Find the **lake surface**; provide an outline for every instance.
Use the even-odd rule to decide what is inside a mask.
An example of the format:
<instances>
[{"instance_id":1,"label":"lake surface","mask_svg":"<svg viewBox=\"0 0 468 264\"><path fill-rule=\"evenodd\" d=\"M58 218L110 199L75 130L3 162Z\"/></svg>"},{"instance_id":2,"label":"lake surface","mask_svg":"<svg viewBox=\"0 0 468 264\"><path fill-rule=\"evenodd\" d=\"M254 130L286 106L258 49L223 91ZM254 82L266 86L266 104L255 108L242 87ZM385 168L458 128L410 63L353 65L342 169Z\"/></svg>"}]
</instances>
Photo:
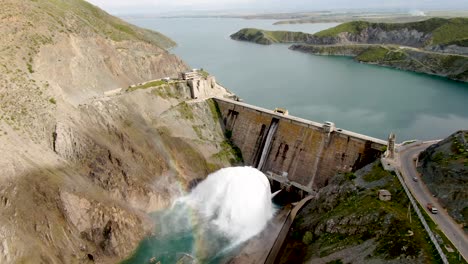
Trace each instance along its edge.
<instances>
[{"instance_id":1,"label":"lake surface","mask_svg":"<svg viewBox=\"0 0 468 264\"><path fill-rule=\"evenodd\" d=\"M316 56L288 50L288 45L280 44L268 46L230 40L229 35L245 27L254 27L263 29L300 31L312 33L336 25L332 24L272 25L275 20L252 20L221 18L148 18L143 19L126 19L131 23L161 32L177 42L178 46L171 51L179 56L192 67L204 69L216 76L217 81L241 97L245 102L267 108L286 107L292 115L320 122L327 121L335 122L338 127L384 139L392 132L396 132L398 141L413 139L432 139L445 137L459 129L468 129L468 84L452 81L442 78L382 67L357 63L349 58Z\"/></svg>"}]
</instances>

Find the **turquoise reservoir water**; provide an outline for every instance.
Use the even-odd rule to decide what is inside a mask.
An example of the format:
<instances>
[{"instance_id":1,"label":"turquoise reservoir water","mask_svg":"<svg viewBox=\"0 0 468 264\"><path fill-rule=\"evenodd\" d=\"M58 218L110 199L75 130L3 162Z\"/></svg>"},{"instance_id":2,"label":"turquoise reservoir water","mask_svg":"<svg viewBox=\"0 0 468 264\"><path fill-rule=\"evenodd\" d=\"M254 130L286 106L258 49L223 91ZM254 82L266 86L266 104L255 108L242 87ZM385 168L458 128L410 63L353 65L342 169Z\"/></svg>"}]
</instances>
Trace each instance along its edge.
<instances>
[{"instance_id":1,"label":"turquoise reservoir water","mask_svg":"<svg viewBox=\"0 0 468 264\"><path fill-rule=\"evenodd\" d=\"M152 215L155 223L154 235L148 237L141 242L134 255L121 264L157 263L166 264L176 263L180 264L197 263L215 264L226 263L238 250L240 245L263 230L267 223L275 213L269 182L266 176L256 169L249 167L233 167L222 169L210 175L187 195L177 200L172 207L164 211L157 212Z\"/></svg>"},{"instance_id":2,"label":"turquoise reservoir water","mask_svg":"<svg viewBox=\"0 0 468 264\"><path fill-rule=\"evenodd\" d=\"M315 56L287 50L288 45L276 45L266 46L230 40L229 35L244 27L254 27L268 29L301 31L313 33L337 24L314 24L273 26L271 20L252 20L217 18L188 18L148 19L126 19L134 24L159 31L175 40L179 46L171 50L194 68L204 68L216 76L218 81L237 94L248 103L268 108L285 107L293 115L317 121L334 121L338 127L380 138L386 138L391 131L397 132L397 141L416 138L421 139L443 138L459 129L468 129L468 84L451 81L442 78L376 66L360 64L349 58Z\"/></svg>"}]
</instances>

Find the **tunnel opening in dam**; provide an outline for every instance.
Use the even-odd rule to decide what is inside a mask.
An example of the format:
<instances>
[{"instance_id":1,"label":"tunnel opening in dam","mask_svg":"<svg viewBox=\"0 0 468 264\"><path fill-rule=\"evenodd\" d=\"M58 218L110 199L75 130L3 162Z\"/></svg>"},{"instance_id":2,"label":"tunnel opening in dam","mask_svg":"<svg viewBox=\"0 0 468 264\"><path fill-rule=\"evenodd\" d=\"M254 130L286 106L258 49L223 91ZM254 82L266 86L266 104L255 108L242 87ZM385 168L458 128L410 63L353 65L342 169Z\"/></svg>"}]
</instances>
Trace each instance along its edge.
<instances>
[{"instance_id":1,"label":"tunnel opening in dam","mask_svg":"<svg viewBox=\"0 0 468 264\"><path fill-rule=\"evenodd\" d=\"M272 118L268 131L266 134L266 136L262 139L262 143L259 149L260 150L262 150L257 153L257 157L254 168L255 167L261 171L266 161L268 155L271 149L271 144L274 136L277 130L279 122L279 118Z\"/></svg>"}]
</instances>

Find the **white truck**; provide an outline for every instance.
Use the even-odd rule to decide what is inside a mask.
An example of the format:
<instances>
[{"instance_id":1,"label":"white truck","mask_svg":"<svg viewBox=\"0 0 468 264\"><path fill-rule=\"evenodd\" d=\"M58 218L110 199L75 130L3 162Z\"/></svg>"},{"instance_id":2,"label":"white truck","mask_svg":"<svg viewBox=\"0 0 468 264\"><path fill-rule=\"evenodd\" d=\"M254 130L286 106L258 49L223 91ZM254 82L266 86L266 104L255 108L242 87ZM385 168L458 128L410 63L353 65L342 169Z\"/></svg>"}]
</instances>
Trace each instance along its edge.
<instances>
[{"instance_id":1,"label":"white truck","mask_svg":"<svg viewBox=\"0 0 468 264\"><path fill-rule=\"evenodd\" d=\"M438 209L431 203L428 203L427 205L427 209L433 214L437 214L438 213Z\"/></svg>"}]
</instances>

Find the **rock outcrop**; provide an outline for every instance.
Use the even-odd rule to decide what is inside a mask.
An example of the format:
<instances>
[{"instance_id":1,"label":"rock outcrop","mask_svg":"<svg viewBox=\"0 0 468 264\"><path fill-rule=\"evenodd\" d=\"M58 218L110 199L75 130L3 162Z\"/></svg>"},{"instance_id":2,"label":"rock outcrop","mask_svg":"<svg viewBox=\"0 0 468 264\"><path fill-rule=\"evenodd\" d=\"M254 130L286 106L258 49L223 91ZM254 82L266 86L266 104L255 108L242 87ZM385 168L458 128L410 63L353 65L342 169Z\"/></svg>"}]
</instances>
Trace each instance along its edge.
<instances>
[{"instance_id":1,"label":"rock outcrop","mask_svg":"<svg viewBox=\"0 0 468 264\"><path fill-rule=\"evenodd\" d=\"M429 33L421 32L415 29L405 28L406 27L392 30L387 30L383 28L369 24L368 27L364 27L360 32L340 32L335 35L329 34L325 32L320 32L314 35L316 37L307 42L310 44L331 45L338 44L350 44L354 43L369 44L391 44L418 47L424 47L431 38L433 34ZM352 23L360 23L358 22L349 22Z\"/></svg>"},{"instance_id":2,"label":"rock outcrop","mask_svg":"<svg viewBox=\"0 0 468 264\"><path fill-rule=\"evenodd\" d=\"M434 195L438 198L439 202L445 207L450 215L458 222L464 225L466 231L468 228L468 131L459 131L438 143L431 146L419 155L419 165L418 170L421 172L423 181Z\"/></svg>"},{"instance_id":3,"label":"rock outcrop","mask_svg":"<svg viewBox=\"0 0 468 264\"><path fill-rule=\"evenodd\" d=\"M302 43L311 41L314 37L313 35L301 32L279 31L270 31L252 28L245 28L229 36L234 40L253 42L258 44L269 45L275 43Z\"/></svg>"},{"instance_id":4,"label":"rock outcrop","mask_svg":"<svg viewBox=\"0 0 468 264\"><path fill-rule=\"evenodd\" d=\"M464 82L468 82L468 56L431 52L420 49L405 47L399 47L384 45L369 45L365 44L359 45L350 44L344 45L317 45L297 44L291 46L290 49L316 55L325 55L348 56L352 57L359 62L383 66L444 77L455 80Z\"/></svg>"},{"instance_id":5,"label":"rock outcrop","mask_svg":"<svg viewBox=\"0 0 468 264\"><path fill-rule=\"evenodd\" d=\"M308 34L300 32L274 31L268 31L257 29L243 29L231 36L232 39L254 42L261 44L284 43L297 43L289 48L291 49L317 55L327 55L350 56L355 57L356 61L434 75L445 77L459 81L468 82L468 18L458 18L447 19L439 18L432 18L427 20L407 23L374 23L363 21L355 21L341 24L335 27L313 34Z\"/></svg>"},{"instance_id":6,"label":"rock outcrop","mask_svg":"<svg viewBox=\"0 0 468 264\"><path fill-rule=\"evenodd\" d=\"M174 42L159 33L138 28L110 15L83 0L47 1L5 0L0 12L0 67L0 184L0 263L85 263L90 260L99 263L115 263L131 254L143 237L151 232L153 224L145 213L166 207L174 197L182 193L192 180L202 178L215 169L239 162L234 152L226 142L215 102L203 99L191 101L190 89L186 81L157 81L162 84L127 89L131 85L166 77L176 77L188 68L180 59L164 50ZM218 95L227 94L226 89L214 84L209 91ZM105 93L118 88L117 92Z\"/></svg>"},{"instance_id":7,"label":"rock outcrop","mask_svg":"<svg viewBox=\"0 0 468 264\"><path fill-rule=\"evenodd\" d=\"M321 189L316 196L298 214L291 228L282 250L280 263L423 263L434 260L429 242L425 238L425 232L420 223L407 219L408 201L398 180L390 173L383 170L380 163L372 163L353 174L338 175L331 180L328 186ZM388 201L379 201L378 194L379 189L387 189L392 195L392 199ZM413 219L417 219L413 212Z\"/></svg>"}]
</instances>

